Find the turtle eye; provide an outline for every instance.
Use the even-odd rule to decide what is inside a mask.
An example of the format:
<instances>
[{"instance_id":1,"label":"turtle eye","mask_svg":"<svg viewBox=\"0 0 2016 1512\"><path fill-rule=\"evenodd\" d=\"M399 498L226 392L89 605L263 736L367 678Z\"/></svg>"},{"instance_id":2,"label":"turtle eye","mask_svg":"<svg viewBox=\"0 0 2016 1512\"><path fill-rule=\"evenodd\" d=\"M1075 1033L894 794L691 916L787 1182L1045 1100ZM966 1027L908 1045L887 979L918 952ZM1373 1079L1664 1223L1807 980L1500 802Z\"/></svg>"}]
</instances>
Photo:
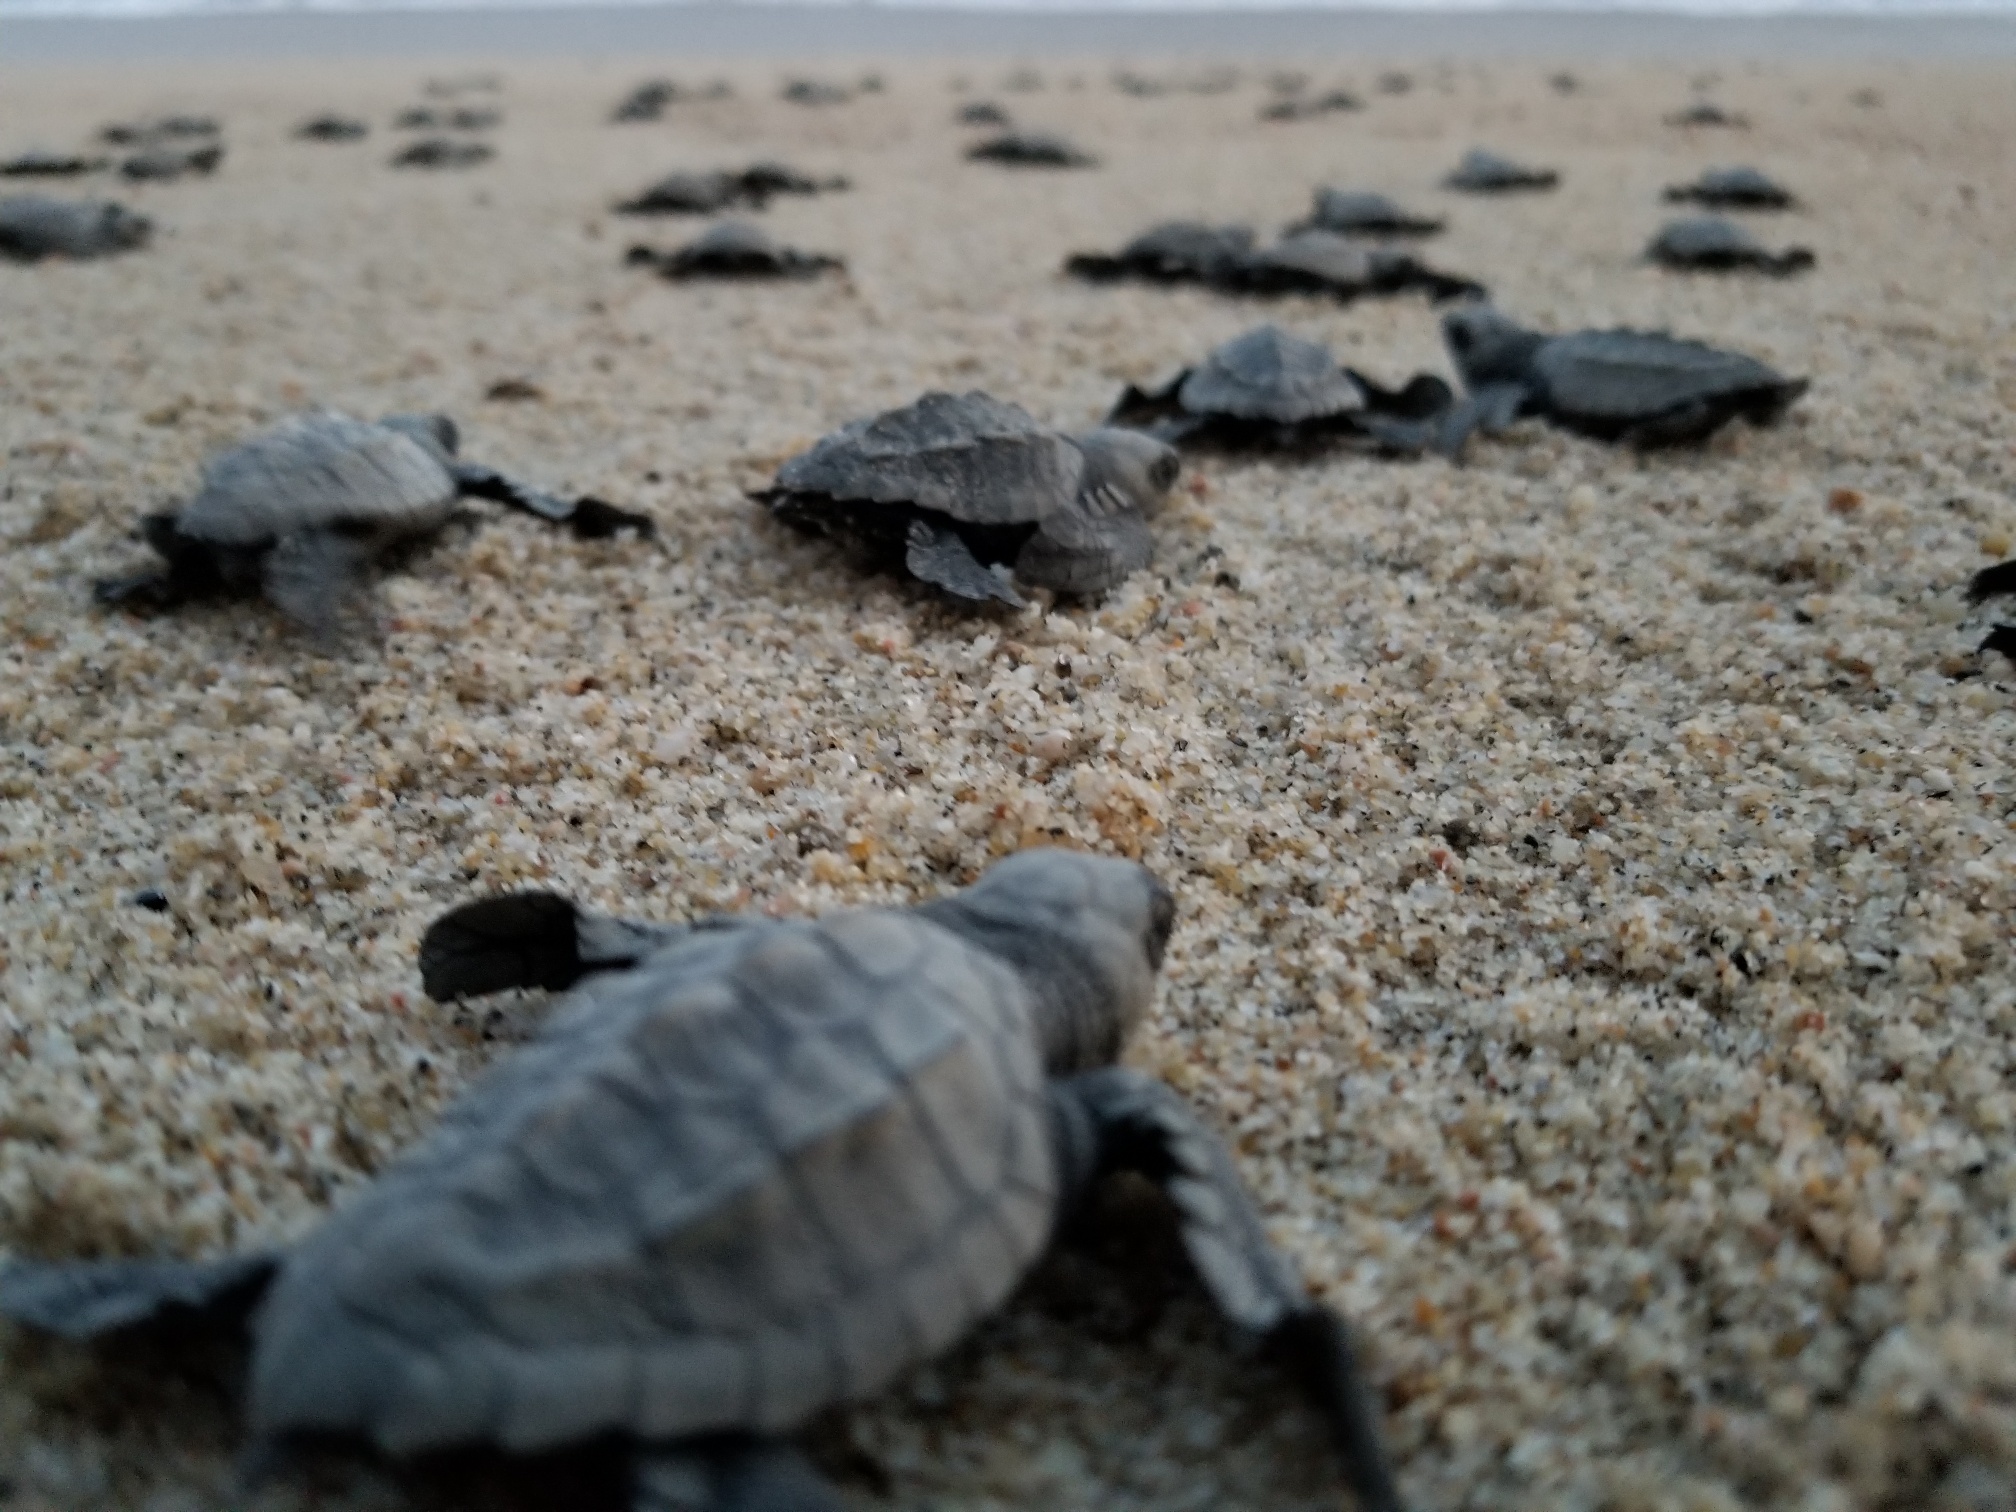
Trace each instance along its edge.
<instances>
[{"instance_id":1,"label":"turtle eye","mask_svg":"<svg viewBox=\"0 0 2016 1512\"><path fill-rule=\"evenodd\" d=\"M1459 354L1468 353L1473 343L1473 335L1466 323L1452 321L1449 326L1448 337L1451 346Z\"/></svg>"},{"instance_id":2,"label":"turtle eye","mask_svg":"<svg viewBox=\"0 0 2016 1512\"><path fill-rule=\"evenodd\" d=\"M1172 487L1176 481L1180 471L1180 459L1172 452L1158 457L1151 469L1151 480L1157 489L1165 491Z\"/></svg>"}]
</instances>

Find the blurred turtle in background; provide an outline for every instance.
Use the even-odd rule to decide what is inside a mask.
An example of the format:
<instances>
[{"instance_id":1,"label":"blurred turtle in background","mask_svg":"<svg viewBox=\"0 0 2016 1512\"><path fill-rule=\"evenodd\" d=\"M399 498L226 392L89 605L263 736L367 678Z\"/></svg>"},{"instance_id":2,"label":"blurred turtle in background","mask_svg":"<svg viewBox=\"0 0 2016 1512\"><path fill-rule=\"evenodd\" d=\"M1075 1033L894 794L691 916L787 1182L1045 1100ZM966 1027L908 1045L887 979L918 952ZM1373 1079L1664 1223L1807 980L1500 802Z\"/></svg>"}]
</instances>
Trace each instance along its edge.
<instances>
[{"instance_id":1,"label":"blurred turtle in background","mask_svg":"<svg viewBox=\"0 0 2016 1512\"><path fill-rule=\"evenodd\" d=\"M1647 246L1645 257L1661 266L1682 271L1754 271L1781 277L1811 269L1816 261L1811 249L1794 246L1776 254L1768 250L1748 230L1722 217L1700 216L1669 221Z\"/></svg>"},{"instance_id":2,"label":"blurred turtle in background","mask_svg":"<svg viewBox=\"0 0 2016 1512\"><path fill-rule=\"evenodd\" d=\"M1445 224L1442 220L1410 214L1386 195L1370 192L1320 188L1315 192L1310 217L1288 228L1290 233L1314 229L1349 236L1372 237L1421 237L1439 233Z\"/></svg>"},{"instance_id":3,"label":"blurred turtle in background","mask_svg":"<svg viewBox=\"0 0 2016 1512\"><path fill-rule=\"evenodd\" d=\"M1466 152L1456 168L1442 180L1445 188L1461 192L1488 194L1552 189L1560 183L1558 171L1525 166L1482 148L1473 148Z\"/></svg>"},{"instance_id":4,"label":"blurred turtle in background","mask_svg":"<svg viewBox=\"0 0 2016 1512\"><path fill-rule=\"evenodd\" d=\"M844 270L845 263L837 257L804 253L779 244L768 232L748 222L726 221L710 228L689 244L668 252L635 245L626 256L626 263L650 267L663 276L676 281L704 278L749 279L806 279L830 271Z\"/></svg>"},{"instance_id":5,"label":"blurred turtle in background","mask_svg":"<svg viewBox=\"0 0 2016 1512\"><path fill-rule=\"evenodd\" d=\"M1769 210L1794 208L1797 202L1792 194L1753 166L1706 169L1693 183L1670 186L1664 192L1664 200L1676 203L1695 203L1709 208L1726 209Z\"/></svg>"},{"instance_id":6,"label":"blurred turtle in background","mask_svg":"<svg viewBox=\"0 0 2016 1512\"><path fill-rule=\"evenodd\" d=\"M1097 166L1098 158L1084 152L1059 134L1036 131L1010 131L969 147L964 155L969 159L1018 166L1053 168L1081 168Z\"/></svg>"},{"instance_id":7,"label":"blurred turtle in background","mask_svg":"<svg viewBox=\"0 0 2016 1512\"><path fill-rule=\"evenodd\" d=\"M152 235L153 221L111 201L69 201L42 195L22 195L0 198L0 256L19 261L35 261L52 256L82 260L106 256L144 246Z\"/></svg>"}]
</instances>

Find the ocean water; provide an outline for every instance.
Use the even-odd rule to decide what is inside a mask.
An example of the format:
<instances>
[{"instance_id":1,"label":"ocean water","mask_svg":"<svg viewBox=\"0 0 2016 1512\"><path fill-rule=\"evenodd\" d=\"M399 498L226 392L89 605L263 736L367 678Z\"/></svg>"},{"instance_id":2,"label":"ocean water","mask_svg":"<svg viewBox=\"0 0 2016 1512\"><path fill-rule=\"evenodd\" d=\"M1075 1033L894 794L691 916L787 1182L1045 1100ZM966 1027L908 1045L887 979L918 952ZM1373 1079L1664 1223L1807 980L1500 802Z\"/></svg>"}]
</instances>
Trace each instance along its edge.
<instances>
[{"instance_id":1,"label":"ocean water","mask_svg":"<svg viewBox=\"0 0 2016 1512\"><path fill-rule=\"evenodd\" d=\"M1526 11L1755 16L2016 16L2016 0L895 0L901 8L1015 12L1156 11L1229 12L1269 10L1368 10L1395 13ZM0 0L0 19L33 17L144 16L215 14L359 13L424 10L545 9L567 5L571 0ZM792 0L841 8L882 9L876 0ZM582 5L678 5L682 0L578 0ZM741 4L758 10L767 0L740 0ZM0 57L5 55L4 31L0 31Z\"/></svg>"}]
</instances>

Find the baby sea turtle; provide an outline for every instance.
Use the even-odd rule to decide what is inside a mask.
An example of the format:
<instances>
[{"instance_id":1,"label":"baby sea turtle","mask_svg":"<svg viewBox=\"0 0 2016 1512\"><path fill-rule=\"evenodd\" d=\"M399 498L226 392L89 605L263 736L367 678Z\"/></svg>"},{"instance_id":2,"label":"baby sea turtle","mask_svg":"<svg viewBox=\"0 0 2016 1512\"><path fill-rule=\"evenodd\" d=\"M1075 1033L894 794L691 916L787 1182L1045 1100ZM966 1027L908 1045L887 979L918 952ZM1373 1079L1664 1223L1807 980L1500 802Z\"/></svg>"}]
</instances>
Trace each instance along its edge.
<instances>
[{"instance_id":1,"label":"baby sea turtle","mask_svg":"<svg viewBox=\"0 0 2016 1512\"><path fill-rule=\"evenodd\" d=\"M1369 294L1391 294L1420 288L1434 301L1481 297L1485 289L1472 280L1434 270L1409 253L1383 247L1367 247L1333 231L1307 227L1284 236L1272 246L1247 253L1226 267L1214 283L1229 292L1269 295L1298 293L1327 295L1344 303Z\"/></svg>"},{"instance_id":2,"label":"baby sea turtle","mask_svg":"<svg viewBox=\"0 0 2016 1512\"><path fill-rule=\"evenodd\" d=\"M109 164L107 158L37 149L32 149L0 162L0 177L74 177L102 170Z\"/></svg>"},{"instance_id":3,"label":"baby sea turtle","mask_svg":"<svg viewBox=\"0 0 2016 1512\"><path fill-rule=\"evenodd\" d=\"M455 169L475 167L491 159L496 152L488 143L443 137L430 137L416 140L392 157L391 165L398 168Z\"/></svg>"},{"instance_id":4,"label":"baby sea turtle","mask_svg":"<svg viewBox=\"0 0 2016 1512\"><path fill-rule=\"evenodd\" d=\"M1463 157L1455 170L1443 179L1444 187L1456 191L1488 194L1551 189L1557 186L1559 179L1558 171L1525 166L1481 148L1471 148Z\"/></svg>"},{"instance_id":5,"label":"baby sea turtle","mask_svg":"<svg viewBox=\"0 0 2016 1512\"><path fill-rule=\"evenodd\" d=\"M369 127L363 120L334 114L322 114L304 121L295 128L293 134L297 139L327 142L343 142L359 140L368 135Z\"/></svg>"},{"instance_id":6,"label":"baby sea turtle","mask_svg":"<svg viewBox=\"0 0 2016 1512\"><path fill-rule=\"evenodd\" d=\"M422 106L409 108L398 115L393 122L395 130L433 130L484 131L494 129L502 122L501 111L487 107L461 107L447 109Z\"/></svg>"},{"instance_id":7,"label":"baby sea turtle","mask_svg":"<svg viewBox=\"0 0 2016 1512\"><path fill-rule=\"evenodd\" d=\"M197 145L157 144L127 157L120 165L120 174L132 181L170 181L191 175L206 176L214 172L224 157L224 147L215 141Z\"/></svg>"},{"instance_id":8,"label":"baby sea turtle","mask_svg":"<svg viewBox=\"0 0 2016 1512\"><path fill-rule=\"evenodd\" d=\"M844 262L836 257L804 253L780 244L763 229L744 221L725 221L711 228L692 242L668 253L641 246L631 248L626 257L628 264L649 266L668 279L683 280L705 277L755 279L804 279L829 271L844 270Z\"/></svg>"},{"instance_id":9,"label":"baby sea turtle","mask_svg":"<svg viewBox=\"0 0 2016 1512\"><path fill-rule=\"evenodd\" d=\"M636 215L683 214L716 214L731 208L763 209L772 198L785 194L808 195L847 189L850 182L843 177L815 178L780 163L764 161L739 170L680 171L664 176L638 195L615 206L617 213Z\"/></svg>"},{"instance_id":10,"label":"baby sea turtle","mask_svg":"<svg viewBox=\"0 0 2016 1512\"><path fill-rule=\"evenodd\" d=\"M1738 415L1759 426L1774 423L1809 387L1806 379L1790 379L1754 358L1661 333L1621 329L1550 336L1526 330L1488 305L1455 310L1443 317L1444 336L1469 395L1446 417L1439 447L1454 456L1473 429L1496 430L1523 415L1541 415L1574 432L1648 448L1702 440Z\"/></svg>"},{"instance_id":11,"label":"baby sea turtle","mask_svg":"<svg viewBox=\"0 0 2016 1512\"><path fill-rule=\"evenodd\" d=\"M1433 375L1420 374L1399 392L1385 390L1357 372L1341 368L1324 345L1295 337L1268 323L1226 342L1157 391L1127 387L1108 417L1108 424L1143 428L1172 444L1194 443L1235 448L1306 449L1329 443L1350 442L1374 449L1419 453L1439 436L1438 420L1454 403L1448 384Z\"/></svg>"},{"instance_id":12,"label":"baby sea turtle","mask_svg":"<svg viewBox=\"0 0 2016 1512\"><path fill-rule=\"evenodd\" d=\"M969 102L961 106L956 115L957 124L973 126L1007 127L1012 123L1008 112L996 102L982 100Z\"/></svg>"},{"instance_id":13,"label":"baby sea turtle","mask_svg":"<svg viewBox=\"0 0 2016 1512\"><path fill-rule=\"evenodd\" d=\"M788 1439L823 1410L868 1397L944 1350L999 1308L1049 1248L1060 1223L1107 1173L1138 1172L1167 1194L1197 1277L1229 1323L1272 1348L1317 1405L1364 1512L1401 1512L1377 1415L1344 1321L1309 1295L1289 1258L1274 1247L1229 1149L1185 1099L1163 1082L1114 1063L1148 1009L1175 913L1170 893L1137 864L1058 850L1028 850L998 864L968 890L911 908L860 910L793 922L738 918L687 929L595 916L550 893L497 897L454 910L427 931L422 980L438 998L532 985L572 989L534 1041L478 1078L427 1136L292 1248L217 1259L17 1263L0 1272L0 1312L33 1328L81 1339L157 1322L244 1321L251 1340L245 1410L255 1460L305 1436L353 1435L398 1458L467 1445L525 1453L599 1441L627 1452L635 1512L839 1512L841 1501Z\"/></svg>"},{"instance_id":14,"label":"baby sea turtle","mask_svg":"<svg viewBox=\"0 0 2016 1512\"><path fill-rule=\"evenodd\" d=\"M682 92L677 84L668 79L655 79L639 84L618 104L611 117L614 123L631 123L652 122L661 119L666 109L682 97Z\"/></svg>"},{"instance_id":15,"label":"baby sea turtle","mask_svg":"<svg viewBox=\"0 0 2016 1512\"><path fill-rule=\"evenodd\" d=\"M578 537L602 537L628 526L649 535L652 521L591 498L562 500L457 458L458 434L453 421L442 415L395 415L370 423L330 411L293 417L221 453L207 463L199 492L178 510L145 516L140 533L167 565L96 585L101 603L143 601L164 607L207 595L261 593L294 619L321 633L333 632L361 589L364 569L385 548L433 533L450 520L460 496L486 497L571 527Z\"/></svg>"},{"instance_id":16,"label":"baby sea turtle","mask_svg":"<svg viewBox=\"0 0 2016 1512\"><path fill-rule=\"evenodd\" d=\"M1096 598L1151 560L1153 543L1147 520L1160 508L1181 467L1170 447L1132 431L1102 428L1072 437L1042 425L1020 407L975 391L960 395L933 392L908 406L845 426L782 466L772 487L751 495L794 528L854 543L883 559L900 558L910 574L967 603L1026 604L1001 567L1023 582L1071 597Z\"/></svg>"},{"instance_id":17,"label":"baby sea turtle","mask_svg":"<svg viewBox=\"0 0 2016 1512\"><path fill-rule=\"evenodd\" d=\"M1363 101L1349 90L1335 89L1314 96L1284 98L1269 102L1259 110L1259 118L1264 121L1287 122L1312 119L1333 114L1355 112L1364 109Z\"/></svg>"},{"instance_id":18,"label":"baby sea turtle","mask_svg":"<svg viewBox=\"0 0 2016 1512\"><path fill-rule=\"evenodd\" d=\"M853 98L853 91L843 85L805 78L787 81L781 92L781 98L790 103L808 106L830 106L846 103Z\"/></svg>"},{"instance_id":19,"label":"baby sea turtle","mask_svg":"<svg viewBox=\"0 0 2016 1512\"><path fill-rule=\"evenodd\" d=\"M1746 117L1727 110L1709 101L1697 101L1683 109L1669 114L1665 119L1668 125L1687 128L1710 127L1746 129L1749 123Z\"/></svg>"},{"instance_id":20,"label":"baby sea turtle","mask_svg":"<svg viewBox=\"0 0 2016 1512\"><path fill-rule=\"evenodd\" d=\"M1706 169L1694 183L1670 186L1663 192L1666 201L1678 203L1690 202L1717 209L1788 209L1796 206L1796 198L1789 192L1753 166Z\"/></svg>"},{"instance_id":21,"label":"baby sea turtle","mask_svg":"<svg viewBox=\"0 0 2016 1512\"><path fill-rule=\"evenodd\" d=\"M1289 229L1293 231L1316 229L1352 236L1426 236L1440 232L1445 224L1442 220L1412 215L1386 196L1378 193L1320 188L1315 193L1310 218Z\"/></svg>"},{"instance_id":22,"label":"baby sea turtle","mask_svg":"<svg viewBox=\"0 0 2016 1512\"><path fill-rule=\"evenodd\" d=\"M1329 231L1303 230L1290 234L1268 248L1254 249L1252 228L1240 225L1215 226L1193 221L1169 221L1151 228L1114 254L1076 254L1067 260L1064 272L1092 282L1107 282L1133 278L1156 283L1200 282L1227 293L1266 295L1297 293L1324 294L1345 302L1363 295L1423 288L1435 299L1482 296L1483 288L1473 281L1437 272L1409 254L1385 248L1369 248Z\"/></svg>"},{"instance_id":23,"label":"baby sea turtle","mask_svg":"<svg viewBox=\"0 0 2016 1512\"><path fill-rule=\"evenodd\" d=\"M1746 229L1723 217L1699 216L1669 221L1646 248L1646 258L1671 269L1721 271L1752 270L1782 277L1812 268L1816 259L1810 248L1794 247L1773 254Z\"/></svg>"},{"instance_id":24,"label":"baby sea turtle","mask_svg":"<svg viewBox=\"0 0 2016 1512\"><path fill-rule=\"evenodd\" d=\"M1255 234L1249 225L1214 226L1200 221L1176 220L1157 224L1131 240L1115 254L1079 253L1066 260L1065 271L1072 276L1095 282L1135 279L1156 283L1211 282L1252 249Z\"/></svg>"},{"instance_id":25,"label":"baby sea turtle","mask_svg":"<svg viewBox=\"0 0 2016 1512\"><path fill-rule=\"evenodd\" d=\"M1084 152L1059 134L1036 131L1010 131L970 147L964 155L971 160L993 162L1011 166L1055 168L1080 168L1097 166L1098 158Z\"/></svg>"},{"instance_id":26,"label":"baby sea turtle","mask_svg":"<svg viewBox=\"0 0 2016 1512\"><path fill-rule=\"evenodd\" d=\"M181 114L144 121L110 124L100 130L100 139L115 145L139 145L163 141L214 138L220 134L222 128L214 118Z\"/></svg>"},{"instance_id":27,"label":"baby sea turtle","mask_svg":"<svg viewBox=\"0 0 2016 1512\"><path fill-rule=\"evenodd\" d=\"M68 201L41 195L0 197L0 256L21 261L34 261L48 257L66 257L80 260L105 256L143 246L152 234L153 221L111 201Z\"/></svg>"}]
</instances>

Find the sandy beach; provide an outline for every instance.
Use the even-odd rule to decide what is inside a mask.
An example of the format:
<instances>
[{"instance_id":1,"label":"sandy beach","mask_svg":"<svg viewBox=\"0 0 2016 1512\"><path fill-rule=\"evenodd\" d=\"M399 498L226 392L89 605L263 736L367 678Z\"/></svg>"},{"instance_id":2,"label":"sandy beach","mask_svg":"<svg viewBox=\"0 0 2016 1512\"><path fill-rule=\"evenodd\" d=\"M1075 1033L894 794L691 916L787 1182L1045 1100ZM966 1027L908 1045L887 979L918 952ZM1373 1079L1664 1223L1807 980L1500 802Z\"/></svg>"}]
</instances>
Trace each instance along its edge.
<instances>
[{"instance_id":1,"label":"sandy beach","mask_svg":"<svg viewBox=\"0 0 2016 1512\"><path fill-rule=\"evenodd\" d=\"M1364 1337L1406 1490L1417 1509L2008 1509L2016 1506L2016 841L2011 822L2016 666L1973 652L1994 615L1965 604L1968 575L2016 551L2016 99L2006 58L1686 60L1301 53L1311 90L1349 85L1368 108L1291 125L1259 121L1273 58L1202 94L1198 59L1136 64L1170 91L1123 94L1102 57L542 58L475 46L459 56L0 64L0 151L84 145L105 121L189 110L219 117L228 153L215 177L144 187L83 180L157 220L151 248L94 264L0 265L0 897L0 1254L209 1253L297 1234L432 1124L443 1103L539 1020L542 997L442 1007L419 992L415 942L445 906L527 884L666 921L731 908L791 914L934 895L1030 843L1136 855L1175 886L1181 910L1154 1019L1134 1053L1228 1131L1278 1240ZM1423 252L1534 326L1647 325L1741 349L1813 384L1782 425L1645 457L1529 423L1446 461L1193 459L1146 570L1100 604L973 617L778 527L743 496L824 431L936 388L981 388L1068 427L1268 318L1387 382L1451 368L1420 296L1337 304L1066 282L1058 265L1176 214L1280 226L1324 183L1384 190L1451 223ZM860 1508L1317 1509L1343 1503L1324 1445L1287 1386L1244 1357L1166 1256L1105 1236L1066 1253L970 1344L817 1436L822 1459ZM383 639L330 655L258 603L146 617L93 608L92 579L144 563L135 519L188 493L213 449L310 406L452 413L472 459L653 514L660 540L580 542L494 508L383 577ZM244 1501L228 1481L237 1434L219 1369L3 1336L0 1503L11 1510L585 1506L581 1490L476 1465L405 1474L346 1455ZM608 207L664 173L774 157L855 187L771 206L763 222L794 245L847 258L846 277L779 287L669 284L621 262L633 240L671 246L705 223L616 218ZM1661 273L1640 260L1667 185L1729 161L1766 168L1807 208L1750 222L1767 241L1813 247L1818 269L1789 281ZM494 78L495 160L465 172L394 172L392 117L434 79ZM1102 156L1097 170L1023 173L963 161L956 106L983 97ZM1436 187L1473 144L1560 169L1558 192L1486 201ZM652 74L735 87L644 125L607 124L620 95ZM779 101L787 76L884 85L825 109ZM1748 130L1676 130L1661 117L1701 95L1749 116ZM294 123L328 109L372 123L359 144L294 141Z\"/></svg>"}]
</instances>

